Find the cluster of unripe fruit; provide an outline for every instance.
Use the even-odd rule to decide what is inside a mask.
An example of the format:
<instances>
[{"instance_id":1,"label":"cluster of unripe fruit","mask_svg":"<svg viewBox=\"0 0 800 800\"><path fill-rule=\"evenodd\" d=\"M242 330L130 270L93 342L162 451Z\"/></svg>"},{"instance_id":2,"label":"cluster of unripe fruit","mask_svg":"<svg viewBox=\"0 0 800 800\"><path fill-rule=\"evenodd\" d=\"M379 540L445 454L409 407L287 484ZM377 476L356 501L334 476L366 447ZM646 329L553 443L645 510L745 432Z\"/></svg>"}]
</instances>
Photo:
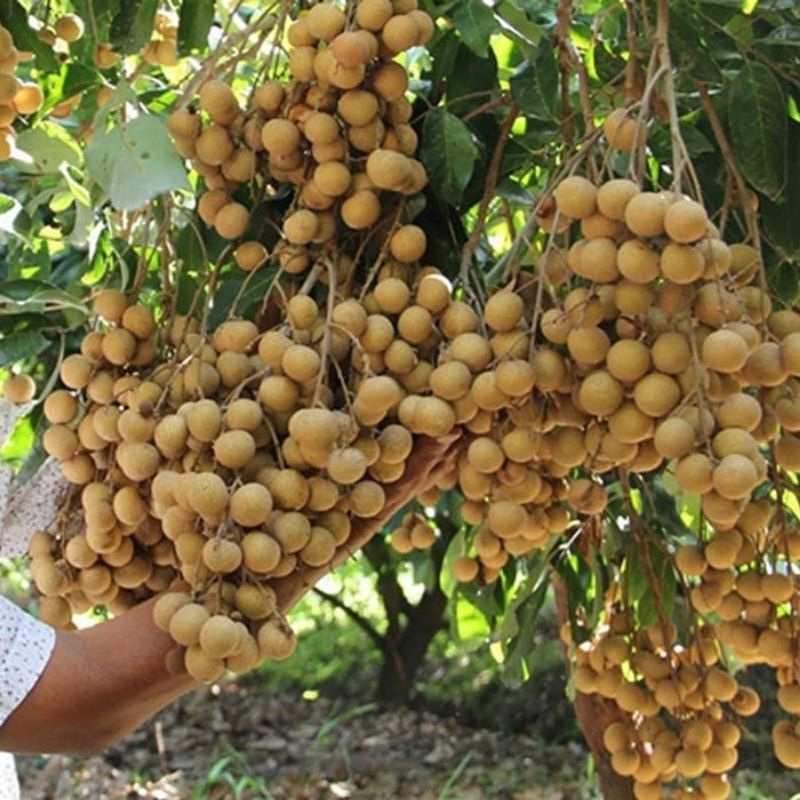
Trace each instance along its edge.
<instances>
[{"instance_id":1,"label":"cluster of unripe fruit","mask_svg":"<svg viewBox=\"0 0 800 800\"><path fill-rule=\"evenodd\" d=\"M239 239L249 229L251 210L246 199L234 199L235 190L258 175L274 183L290 183L296 187L293 201L281 224L283 237L273 255L283 270L293 275L306 269L320 246L353 232L367 231L388 215L397 195L414 195L428 183L424 167L414 157L418 137L410 124L412 108L405 96L408 86L408 72L392 58L411 47L425 44L434 32L433 20L417 8L416 0L362 0L350 18L337 6L328 2L317 4L288 28L290 82L270 81L257 86L244 110L228 85L218 79L207 82L199 91L199 110L178 111L169 119L169 127L181 156L189 158L208 188L198 201L201 219L226 239ZM241 268L249 271L266 262L269 254L259 239L263 231L253 230L254 237L240 244L234 257Z\"/></svg>"},{"instance_id":2,"label":"cluster of unripe fruit","mask_svg":"<svg viewBox=\"0 0 800 800\"><path fill-rule=\"evenodd\" d=\"M15 134L13 123L17 116L33 114L41 108L44 99L42 91L36 83L20 81L15 74L18 64L27 55L17 50L10 32L0 24L0 162L8 160L11 156L14 148Z\"/></svg>"}]
</instances>

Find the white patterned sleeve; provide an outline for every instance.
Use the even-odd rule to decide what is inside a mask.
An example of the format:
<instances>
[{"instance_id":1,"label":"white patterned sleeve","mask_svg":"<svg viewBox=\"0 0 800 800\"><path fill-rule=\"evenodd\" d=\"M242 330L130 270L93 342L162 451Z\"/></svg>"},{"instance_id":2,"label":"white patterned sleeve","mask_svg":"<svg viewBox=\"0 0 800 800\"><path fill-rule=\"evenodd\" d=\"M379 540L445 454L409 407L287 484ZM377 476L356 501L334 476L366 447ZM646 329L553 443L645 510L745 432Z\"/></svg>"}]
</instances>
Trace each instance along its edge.
<instances>
[{"instance_id":1,"label":"white patterned sleeve","mask_svg":"<svg viewBox=\"0 0 800 800\"><path fill-rule=\"evenodd\" d=\"M3 597L0 597L0 726L22 702L33 688L44 670L51 656L55 641L55 630L32 617Z\"/></svg>"}]
</instances>

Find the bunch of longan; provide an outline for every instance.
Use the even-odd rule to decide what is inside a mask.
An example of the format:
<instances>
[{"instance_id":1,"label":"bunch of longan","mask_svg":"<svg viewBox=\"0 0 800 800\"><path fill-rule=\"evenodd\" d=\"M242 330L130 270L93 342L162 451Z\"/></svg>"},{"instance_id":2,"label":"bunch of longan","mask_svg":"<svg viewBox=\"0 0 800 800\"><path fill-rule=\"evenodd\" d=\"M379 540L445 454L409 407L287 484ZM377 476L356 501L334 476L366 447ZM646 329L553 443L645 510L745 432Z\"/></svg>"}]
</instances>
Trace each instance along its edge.
<instances>
[{"instance_id":1,"label":"bunch of longan","mask_svg":"<svg viewBox=\"0 0 800 800\"><path fill-rule=\"evenodd\" d=\"M316 5L288 28L290 81L269 81L254 87L248 110L242 109L230 87L219 79L206 82L199 91L199 113L191 109L173 113L168 124L178 150L204 179L207 190L198 201L199 216L225 239L240 239L248 229L251 211L247 201L232 197L239 187L256 179L294 185L293 201L281 223L283 237L274 255L283 270L291 275L304 271L314 258L312 251L335 240L340 254L348 253L342 242L349 232L367 232L392 211L386 204L396 204L387 193L410 195L419 192L428 181L423 165L412 157L417 148L417 135L410 123L412 108L405 96L409 84L406 69L392 58L411 47L426 44L433 32L433 20L416 7L416 1L364 0L350 17L329 1ZM250 271L267 262L267 248L256 238L240 243L235 258L241 268ZM350 256L358 250L358 240L351 235Z\"/></svg>"},{"instance_id":2,"label":"bunch of longan","mask_svg":"<svg viewBox=\"0 0 800 800\"><path fill-rule=\"evenodd\" d=\"M688 599L694 613L708 618L708 629L741 660L775 666L786 698L793 697L796 639L791 619L798 592L791 564L797 532L785 519L776 520L772 504L752 499L760 486L781 485L800 465L800 443L796 413L800 315L789 309L775 310L761 280L763 267L756 250L748 244L725 244L700 203L674 193L642 191L633 181L615 178L599 186L575 174L555 187L552 206L544 209L553 238L538 267L549 297L538 324L547 345L534 358L547 359L553 382L543 387L538 371L536 387L561 398L570 418L547 432L552 460L571 471L567 500L580 515L593 516L603 513L608 499L602 476L611 471L630 475L661 470L680 492L699 495L703 526L697 542L680 547L673 558L689 587ZM788 722L775 731L783 743L796 733ZM642 789L636 797L661 797L654 789ZM579 225L581 237L570 241L573 224ZM788 698L784 707L796 714L797 706Z\"/></svg>"},{"instance_id":3,"label":"bunch of longan","mask_svg":"<svg viewBox=\"0 0 800 800\"><path fill-rule=\"evenodd\" d=\"M721 650L713 625L699 626L687 646L680 645L676 628L671 622L657 622L635 631L630 613L615 609L594 637L574 647L576 690L589 694L597 694L615 703L619 710L619 718L604 730L603 741L611 756L611 765L618 774L632 778L636 800L659 800L666 797L694 797L721 800L730 797L731 787L727 774L738 761L737 745L741 736L739 718L754 715L761 705L758 695L749 687L741 687L720 662Z\"/></svg>"},{"instance_id":4,"label":"bunch of longan","mask_svg":"<svg viewBox=\"0 0 800 800\"><path fill-rule=\"evenodd\" d=\"M15 133L12 125L18 115L26 115L34 113L40 109L44 100L42 91L36 83L20 81L14 74L24 54L16 49L11 33L0 24L0 162L8 160L11 156L14 147Z\"/></svg>"}]
</instances>

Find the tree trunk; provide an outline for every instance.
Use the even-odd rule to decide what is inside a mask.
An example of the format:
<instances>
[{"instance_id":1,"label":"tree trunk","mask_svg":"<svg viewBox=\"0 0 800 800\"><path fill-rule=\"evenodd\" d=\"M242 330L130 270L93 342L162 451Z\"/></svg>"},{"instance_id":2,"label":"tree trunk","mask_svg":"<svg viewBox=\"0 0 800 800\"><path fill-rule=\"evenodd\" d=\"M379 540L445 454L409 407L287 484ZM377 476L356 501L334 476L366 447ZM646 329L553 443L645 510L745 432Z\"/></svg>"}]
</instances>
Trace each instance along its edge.
<instances>
[{"instance_id":1,"label":"tree trunk","mask_svg":"<svg viewBox=\"0 0 800 800\"><path fill-rule=\"evenodd\" d=\"M384 645L384 657L376 690L376 700L383 704L395 705L407 703L414 684L416 674L435 635L444 625L443 616L446 605L446 598L437 585L433 592L425 594L418 605L414 607L403 629L391 638L387 632Z\"/></svg>"},{"instance_id":2,"label":"tree trunk","mask_svg":"<svg viewBox=\"0 0 800 800\"><path fill-rule=\"evenodd\" d=\"M603 734L607 727L615 721L624 721L624 715L615 703L597 694L590 695L576 692L574 706L577 720L582 733L592 753L601 790L606 800L635 800L632 778L618 775L612 768L610 755L603 742ZM552 582L554 587L557 613L560 625L569 621L569 608L566 587L559 575L553 574ZM565 658L567 653L565 646Z\"/></svg>"}]
</instances>

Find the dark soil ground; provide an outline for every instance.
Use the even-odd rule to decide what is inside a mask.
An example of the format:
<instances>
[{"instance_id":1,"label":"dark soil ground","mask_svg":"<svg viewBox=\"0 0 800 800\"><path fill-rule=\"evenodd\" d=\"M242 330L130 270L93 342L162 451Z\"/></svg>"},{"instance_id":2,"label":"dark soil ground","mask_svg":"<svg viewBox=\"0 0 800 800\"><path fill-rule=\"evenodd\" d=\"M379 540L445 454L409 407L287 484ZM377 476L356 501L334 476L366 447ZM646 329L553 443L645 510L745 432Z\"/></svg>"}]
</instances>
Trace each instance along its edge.
<instances>
[{"instance_id":1,"label":"dark soil ground","mask_svg":"<svg viewBox=\"0 0 800 800\"><path fill-rule=\"evenodd\" d=\"M379 709L374 703L329 698L304 699L300 693L284 691L269 695L256 682L228 683L198 692L165 711L153 722L101 756L83 760L61 757L20 759L24 800L121 799L126 798L241 800L272 798L279 800L336 800L355 797L367 800L587 800L599 797L587 772L586 752L567 734L575 725L562 702L537 706L523 695L498 691L470 704L471 714L439 708L437 714L423 708ZM737 776L736 800L787 800L800 790L800 779L784 773L743 769ZM548 737L526 733L521 722L525 707ZM485 727L499 718L504 724ZM473 727L478 718L484 727Z\"/></svg>"}]
</instances>

